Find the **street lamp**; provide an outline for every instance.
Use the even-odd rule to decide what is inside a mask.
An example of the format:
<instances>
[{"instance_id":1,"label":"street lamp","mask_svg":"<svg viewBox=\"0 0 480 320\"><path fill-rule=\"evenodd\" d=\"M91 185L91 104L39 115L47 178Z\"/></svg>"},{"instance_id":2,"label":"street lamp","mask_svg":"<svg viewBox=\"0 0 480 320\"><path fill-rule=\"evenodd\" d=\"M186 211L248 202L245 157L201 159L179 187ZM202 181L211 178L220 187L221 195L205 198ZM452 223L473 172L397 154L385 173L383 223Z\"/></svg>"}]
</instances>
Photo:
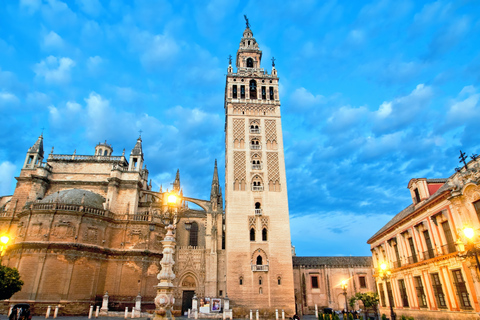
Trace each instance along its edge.
<instances>
[{"instance_id":1,"label":"street lamp","mask_svg":"<svg viewBox=\"0 0 480 320\"><path fill-rule=\"evenodd\" d=\"M342 280L341 285L342 291L343 289L343 294L345 297L345 313L344 319L346 319L347 312L348 312L347 295L347 289L348 283L347 285L347 280Z\"/></svg>"},{"instance_id":2,"label":"street lamp","mask_svg":"<svg viewBox=\"0 0 480 320\"><path fill-rule=\"evenodd\" d=\"M5 235L0 237L0 248L1 256L3 256L8 242L9 242L10 238L7 236Z\"/></svg>"},{"instance_id":3,"label":"street lamp","mask_svg":"<svg viewBox=\"0 0 480 320\"><path fill-rule=\"evenodd\" d=\"M478 250L473 240L475 233L474 229L470 227L465 227L463 230L464 235L467 237L468 241L468 245L467 247L459 246L464 248L461 249L466 249L466 253L463 254L464 257L473 256L475 256L477 267L480 271L480 262L478 256ZM463 251L465 250L461 250L459 251Z\"/></svg>"},{"instance_id":4,"label":"street lamp","mask_svg":"<svg viewBox=\"0 0 480 320\"><path fill-rule=\"evenodd\" d=\"M385 281L390 278L391 274L391 272L388 268L387 264L384 262L380 264L380 266L379 277L384 281ZM396 319L396 315L393 308L393 303L391 295L387 292L388 297L390 306L391 318L391 320L395 320Z\"/></svg>"}]
</instances>

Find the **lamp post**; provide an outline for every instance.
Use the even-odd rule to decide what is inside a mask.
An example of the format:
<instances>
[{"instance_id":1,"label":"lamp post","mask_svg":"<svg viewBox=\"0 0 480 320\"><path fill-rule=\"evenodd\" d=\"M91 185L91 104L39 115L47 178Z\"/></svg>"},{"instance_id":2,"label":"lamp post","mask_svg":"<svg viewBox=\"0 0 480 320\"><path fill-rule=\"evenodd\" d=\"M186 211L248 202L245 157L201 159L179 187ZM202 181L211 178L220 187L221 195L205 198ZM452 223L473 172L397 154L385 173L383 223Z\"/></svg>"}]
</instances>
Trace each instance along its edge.
<instances>
[{"instance_id":1,"label":"lamp post","mask_svg":"<svg viewBox=\"0 0 480 320\"><path fill-rule=\"evenodd\" d=\"M167 203L168 207L167 211L161 214L162 221L166 227L167 232L163 241L161 241L163 247L161 265L161 270L157 277L159 281L157 287L157 294L154 300L156 308L155 311L155 320L173 319L171 309L175 302L173 295L174 288L173 281L175 279L175 275L173 271L174 260L173 255L175 251L175 247L176 243L174 233L173 233L176 227L177 217L176 207L177 205L177 195L173 193L167 195Z\"/></svg>"},{"instance_id":2,"label":"lamp post","mask_svg":"<svg viewBox=\"0 0 480 320\"><path fill-rule=\"evenodd\" d=\"M390 278L391 274L391 272L392 271L388 270L387 265L386 263L382 263L380 266L380 268L379 275L381 279L385 281ZM393 303L391 295L390 295L387 290L387 293L389 301L391 317L391 320L395 320L396 319L396 315L393 308Z\"/></svg>"},{"instance_id":3,"label":"lamp post","mask_svg":"<svg viewBox=\"0 0 480 320\"><path fill-rule=\"evenodd\" d=\"M341 287L343 291L343 295L345 296L345 306L344 319L346 319L347 312L348 312L347 295L347 289L348 283L347 285L347 280L343 280L341 283Z\"/></svg>"}]
</instances>

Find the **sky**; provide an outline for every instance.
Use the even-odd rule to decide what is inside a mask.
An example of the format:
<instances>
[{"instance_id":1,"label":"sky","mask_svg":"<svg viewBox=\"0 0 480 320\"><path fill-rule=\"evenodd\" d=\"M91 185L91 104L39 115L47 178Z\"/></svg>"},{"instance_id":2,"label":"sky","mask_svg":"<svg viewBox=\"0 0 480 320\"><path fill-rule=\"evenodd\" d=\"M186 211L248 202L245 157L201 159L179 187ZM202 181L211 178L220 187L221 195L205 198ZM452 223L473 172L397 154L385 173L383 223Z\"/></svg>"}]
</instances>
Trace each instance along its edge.
<instances>
[{"instance_id":1,"label":"sky","mask_svg":"<svg viewBox=\"0 0 480 320\"><path fill-rule=\"evenodd\" d=\"M43 131L46 157L54 146L54 154L93 154L95 145L106 140L114 147L113 155L129 154L141 130L145 160L155 190L170 187L179 168L184 195L208 200L215 158L218 159L220 179L224 182L224 94L229 55L235 56L245 27L244 13L248 16L252 31L263 53L262 67L271 72L271 57L275 56L280 85L280 93L292 242L299 256L332 255L370 255L368 239L396 214L412 202L407 185L411 178L447 178L458 165L459 149L469 154L480 153L480 40L480 1L403 1L389 0L367 1L218 1L176 1L22 0L3 2L0 12L0 195L12 195L27 150Z\"/></svg>"}]
</instances>

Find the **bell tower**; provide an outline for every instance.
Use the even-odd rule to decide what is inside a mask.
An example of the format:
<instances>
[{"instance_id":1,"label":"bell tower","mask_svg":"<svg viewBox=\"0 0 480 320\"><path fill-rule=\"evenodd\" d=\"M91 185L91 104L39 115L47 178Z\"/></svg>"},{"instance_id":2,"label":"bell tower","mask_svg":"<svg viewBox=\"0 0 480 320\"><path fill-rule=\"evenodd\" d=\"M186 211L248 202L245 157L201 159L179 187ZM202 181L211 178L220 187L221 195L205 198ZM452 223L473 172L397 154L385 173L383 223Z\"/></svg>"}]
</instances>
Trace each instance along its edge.
<instances>
[{"instance_id":1,"label":"bell tower","mask_svg":"<svg viewBox=\"0 0 480 320\"><path fill-rule=\"evenodd\" d=\"M262 53L246 18L247 24L236 57L236 73L230 60L227 71L225 95L226 133L226 173L225 177L227 294L230 299L234 313L242 308L257 309L273 313L277 309L284 309L288 315L293 315L295 305L288 204L278 84L279 79L272 58L272 71L269 75L261 66Z\"/></svg>"}]
</instances>

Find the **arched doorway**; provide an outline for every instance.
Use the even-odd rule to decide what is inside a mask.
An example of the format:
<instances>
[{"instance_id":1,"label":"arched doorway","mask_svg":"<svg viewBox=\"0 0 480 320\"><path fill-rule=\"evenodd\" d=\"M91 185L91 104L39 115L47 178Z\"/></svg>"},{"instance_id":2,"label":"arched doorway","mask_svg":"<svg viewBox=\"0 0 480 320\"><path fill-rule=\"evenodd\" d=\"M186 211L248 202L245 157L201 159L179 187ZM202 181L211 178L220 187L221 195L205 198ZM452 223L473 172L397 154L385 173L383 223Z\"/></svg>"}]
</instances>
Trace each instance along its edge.
<instances>
[{"instance_id":1,"label":"arched doorway","mask_svg":"<svg viewBox=\"0 0 480 320\"><path fill-rule=\"evenodd\" d=\"M190 309L192 308L192 300L194 296L196 287L197 287L197 283L195 279L191 274L186 274L188 275L184 276L180 284L182 292L182 315Z\"/></svg>"}]
</instances>

